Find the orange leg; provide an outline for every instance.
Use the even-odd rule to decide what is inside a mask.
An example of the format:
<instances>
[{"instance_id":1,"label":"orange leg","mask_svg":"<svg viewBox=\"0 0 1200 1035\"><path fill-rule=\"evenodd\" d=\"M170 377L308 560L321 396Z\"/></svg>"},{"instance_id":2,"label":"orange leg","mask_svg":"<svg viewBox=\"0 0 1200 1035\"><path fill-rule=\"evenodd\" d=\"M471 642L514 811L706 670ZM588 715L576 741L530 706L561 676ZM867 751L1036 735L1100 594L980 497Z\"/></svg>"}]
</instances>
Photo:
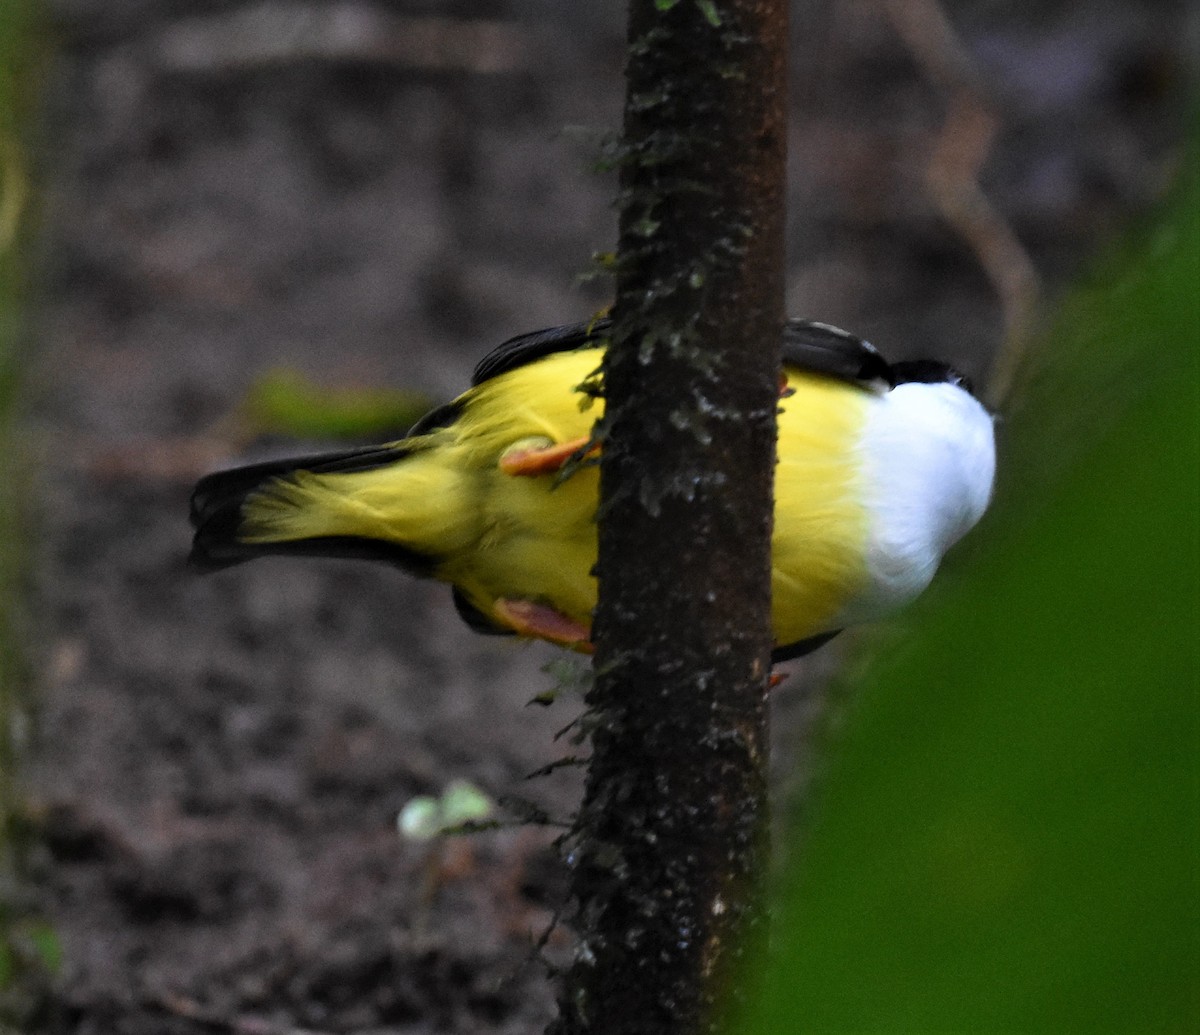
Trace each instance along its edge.
<instances>
[{"instance_id":1,"label":"orange leg","mask_svg":"<svg viewBox=\"0 0 1200 1035\"><path fill-rule=\"evenodd\" d=\"M554 443L543 446L527 446L519 443L500 456L499 466L504 473L515 476L536 476L559 471L572 456L586 448L590 440L586 436L560 444ZM588 452L599 449L598 445Z\"/></svg>"},{"instance_id":2,"label":"orange leg","mask_svg":"<svg viewBox=\"0 0 1200 1035\"><path fill-rule=\"evenodd\" d=\"M547 606L523 599L498 598L493 606L493 612L499 621L521 635L534 637L570 647L584 653L591 653L593 649L590 639L590 628Z\"/></svg>"}]
</instances>

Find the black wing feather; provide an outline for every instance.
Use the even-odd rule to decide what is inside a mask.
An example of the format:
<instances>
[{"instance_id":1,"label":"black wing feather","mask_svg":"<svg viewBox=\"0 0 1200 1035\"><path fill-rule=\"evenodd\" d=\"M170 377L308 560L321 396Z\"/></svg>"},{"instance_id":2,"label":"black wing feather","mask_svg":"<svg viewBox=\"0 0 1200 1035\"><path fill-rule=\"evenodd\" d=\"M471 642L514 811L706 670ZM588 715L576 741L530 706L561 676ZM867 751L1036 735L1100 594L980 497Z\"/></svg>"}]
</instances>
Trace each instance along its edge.
<instances>
[{"instance_id":1,"label":"black wing feather","mask_svg":"<svg viewBox=\"0 0 1200 1035\"><path fill-rule=\"evenodd\" d=\"M469 601L459 587L454 586L452 593L453 602L458 615L471 630L479 634L499 636L516 636L515 631L510 628L499 625Z\"/></svg>"},{"instance_id":2,"label":"black wing feather","mask_svg":"<svg viewBox=\"0 0 1200 1035\"><path fill-rule=\"evenodd\" d=\"M949 364L934 360L911 360L893 363L896 384L913 383L921 383L932 384L947 383L957 386L974 396L974 388L971 380Z\"/></svg>"},{"instance_id":3,"label":"black wing feather","mask_svg":"<svg viewBox=\"0 0 1200 1035\"><path fill-rule=\"evenodd\" d=\"M242 544L236 538L237 520L233 512L224 512L219 519L205 523L195 534L188 560L190 565L203 572L215 571L234 566L248 560L269 556L294 556L364 560L390 564L418 577L431 577L438 560L394 544L372 539L349 536L327 536L289 542Z\"/></svg>"},{"instance_id":4,"label":"black wing feather","mask_svg":"<svg viewBox=\"0 0 1200 1035\"><path fill-rule=\"evenodd\" d=\"M197 481L190 500L190 518L194 528L209 519L215 511L234 501L240 504L247 494L268 480L302 470L318 473L347 472L367 470L383 466L395 461L407 451L401 444L386 444L266 461L211 473Z\"/></svg>"},{"instance_id":5,"label":"black wing feather","mask_svg":"<svg viewBox=\"0 0 1200 1035\"><path fill-rule=\"evenodd\" d=\"M810 320L792 319L786 323L783 336L783 356L785 363L800 369L871 387L893 386L895 381L891 366L869 342L831 325ZM477 364L471 382L473 386L552 354L598 345L611 335L612 319L604 317L583 322L535 331L509 339L495 348Z\"/></svg>"},{"instance_id":6,"label":"black wing feather","mask_svg":"<svg viewBox=\"0 0 1200 1035\"><path fill-rule=\"evenodd\" d=\"M528 364L552 354L599 345L610 335L612 323L608 317L602 317L583 322L535 331L514 337L497 346L477 364L470 383L475 386L504 373Z\"/></svg>"},{"instance_id":7,"label":"black wing feather","mask_svg":"<svg viewBox=\"0 0 1200 1035\"><path fill-rule=\"evenodd\" d=\"M239 539L243 504L248 496L267 483L300 470L322 473L363 471L385 466L398 460L410 449L402 442L263 462L209 474L197 483L190 500L190 519L195 531L189 561L197 568L208 570L223 568L251 558L268 554L293 554L369 558L397 564L417 574L427 573L433 561L396 545L351 537L331 537L273 544L244 544Z\"/></svg>"},{"instance_id":8,"label":"black wing feather","mask_svg":"<svg viewBox=\"0 0 1200 1035\"><path fill-rule=\"evenodd\" d=\"M772 651L772 663L776 664L796 659L806 655L816 650L837 636L843 630L837 630L820 634L790 644L779 646Z\"/></svg>"},{"instance_id":9,"label":"black wing feather","mask_svg":"<svg viewBox=\"0 0 1200 1035\"><path fill-rule=\"evenodd\" d=\"M865 340L829 324L801 319L789 319L785 325L782 351L785 364L813 373L823 374L841 380L877 389L894 387L895 379L892 368L875 347Z\"/></svg>"},{"instance_id":10,"label":"black wing feather","mask_svg":"<svg viewBox=\"0 0 1200 1035\"><path fill-rule=\"evenodd\" d=\"M438 406L421 417L407 432L406 438L411 438L427 434L444 427L448 427L456 421L463 411L465 405L461 397L450 402Z\"/></svg>"}]
</instances>

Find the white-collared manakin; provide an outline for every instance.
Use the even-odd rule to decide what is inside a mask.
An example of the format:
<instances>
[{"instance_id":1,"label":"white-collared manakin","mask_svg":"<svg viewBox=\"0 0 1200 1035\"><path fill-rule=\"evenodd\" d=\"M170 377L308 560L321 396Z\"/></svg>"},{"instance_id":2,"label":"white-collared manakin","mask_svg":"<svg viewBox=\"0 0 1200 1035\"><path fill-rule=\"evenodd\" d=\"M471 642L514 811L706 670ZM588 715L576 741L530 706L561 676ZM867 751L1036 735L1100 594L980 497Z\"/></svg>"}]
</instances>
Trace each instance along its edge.
<instances>
[{"instance_id":1,"label":"white-collared manakin","mask_svg":"<svg viewBox=\"0 0 1200 1035\"><path fill-rule=\"evenodd\" d=\"M451 583L459 612L477 631L529 635L587 650L597 587L592 573L597 547L598 470L594 464L574 463L589 449L591 431L604 405L582 386L600 366L611 325L604 319L522 335L503 343L478 364L468 391L420 420L404 439L383 445L248 466L210 474L199 482L192 497L193 563L209 570L271 553L358 556L393 562L406 571ZM991 496L995 462L993 420L953 368L931 360L890 364L867 342L825 324L791 319L784 333L772 550L774 660L802 655L845 626L881 617L914 598L930 581L945 551L979 520Z\"/></svg>"}]
</instances>

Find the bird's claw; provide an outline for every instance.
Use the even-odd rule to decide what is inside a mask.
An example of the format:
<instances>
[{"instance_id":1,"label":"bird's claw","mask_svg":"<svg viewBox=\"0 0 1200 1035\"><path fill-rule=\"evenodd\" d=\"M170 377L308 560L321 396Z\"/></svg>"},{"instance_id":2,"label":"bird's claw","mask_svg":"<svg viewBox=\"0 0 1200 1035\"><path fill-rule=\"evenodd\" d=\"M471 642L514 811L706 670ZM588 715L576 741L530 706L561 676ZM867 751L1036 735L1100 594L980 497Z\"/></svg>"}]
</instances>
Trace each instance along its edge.
<instances>
[{"instance_id":1,"label":"bird's claw","mask_svg":"<svg viewBox=\"0 0 1200 1035\"><path fill-rule=\"evenodd\" d=\"M559 471L575 454L586 455L590 439L585 436L563 443L555 443L547 439L526 439L511 446L500 456L499 465L501 470L508 475L531 477Z\"/></svg>"},{"instance_id":2,"label":"bird's claw","mask_svg":"<svg viewBox=\"0 0 1200 1035\"><path fill-rule=\"evenodd\" d=\"M593 649L589 627L545 605L528 600L513 598L498 598L492 607L496 619L520 635L535 637L569 647L584 653L591 653Z\"/></svg>"}]
</instances>

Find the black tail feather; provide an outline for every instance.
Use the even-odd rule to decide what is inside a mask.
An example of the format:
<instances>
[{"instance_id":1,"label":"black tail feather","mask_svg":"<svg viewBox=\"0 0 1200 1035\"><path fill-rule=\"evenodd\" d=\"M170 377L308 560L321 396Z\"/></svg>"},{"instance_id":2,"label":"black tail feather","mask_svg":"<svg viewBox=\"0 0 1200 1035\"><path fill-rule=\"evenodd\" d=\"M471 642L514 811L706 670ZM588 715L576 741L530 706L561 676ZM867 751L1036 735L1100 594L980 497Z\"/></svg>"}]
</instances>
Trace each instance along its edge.
<instances>
[{"instance_id":1,"label":"black tail feather","mask_svg":"<svg viewBox=\"0 0 1200 1035\"><path fill-rule=\"evenodd\" d=\"M202 572L218 571L246 561L268 556L294 556L364 560L387 563L416 576L429 577L436 565L436 559L391 543L349 536L330 536L298 541L260 544L245 544L205 525L195 534L188 560L190 565Z\"/></svg>"},{"instance_id":2,"label":"black tail feather","mask_svg":"<svg viewBox=\"0 0 1200 1035\"><path fill-rule=\"evenodd\" d=\"M395 461L406 451L404 442L267 461L215 472L200 479L193 490L190 506L190 521L197 529L215 512L234 502L239 506L246 496L269 480L303 470L318 473L350 472L373 469Z\"/></svg>"},{"instance_id":3,"label":"black tail feather","mask_svg":"<svg viewBox=\"0 0 1200 1035\"><path fill-rule=\"evenodd\" d=\"M322 473L350 472L368 470L394 462L407 452L407 443L395 443L258 463L210 474L200 479L193 492L190 503L190 519L195 531L188 563L203 571L219 570L253 558L271 554L355 557L389 561L419 574L429 569L430 560L396 545L352 537L338 536L293 542L250 544L239 539L243 505L248 496L272 480L300 470Z\"/></svg>"}]
</instances>

